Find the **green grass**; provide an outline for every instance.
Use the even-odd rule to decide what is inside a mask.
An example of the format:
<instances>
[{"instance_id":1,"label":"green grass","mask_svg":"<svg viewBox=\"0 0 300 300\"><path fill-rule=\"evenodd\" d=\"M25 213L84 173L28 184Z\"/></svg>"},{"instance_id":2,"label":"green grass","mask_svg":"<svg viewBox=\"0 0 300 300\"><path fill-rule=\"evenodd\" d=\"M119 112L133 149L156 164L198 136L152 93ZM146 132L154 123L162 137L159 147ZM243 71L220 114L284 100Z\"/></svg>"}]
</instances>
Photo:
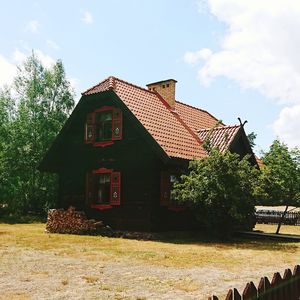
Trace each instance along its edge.
<instances>
[{"instance_id":1,"label":"green grass","mask_svg":"<svg viewBox=\"0 0 300 300\"><path fill-rule=\"evenodd\" d=\"M279 233L281 234L285 234L300 235L300 226L284 225L282 225L282 226ZM255 228L255 230L258 230L267 233L276 233L277 228L277 224L257 224Z\"/></svg>"},{"instance_id":2,"label":"green grass","mask_svg":"<svg viewBox=\"0 0 300 300\"><path fill-rule=\"evenodd\" d=\"M296 256L300 257L300 245L296 243L283 243L271 241L257 241L241 240L229 243L205 242L193 239L171 241L173 240L161 241L143 241L96 236L86 236L54 234L48 234L44 232L45 224L41 223L33 224L0 224L0 250L5 248L14 247L22 249L28 249L44 251L53 251L57 255L61 256L82 257L92 260L116 260L123 257L130 258L154 265L179 267L204 266L216 266L233 270L238 269L241 264L247 264L249 259L258 266L263 263L270 263L270 260L283 260L290 264L296 264ZM270 251L273 253L270 257Z\"/></svg>"}]
</instances>

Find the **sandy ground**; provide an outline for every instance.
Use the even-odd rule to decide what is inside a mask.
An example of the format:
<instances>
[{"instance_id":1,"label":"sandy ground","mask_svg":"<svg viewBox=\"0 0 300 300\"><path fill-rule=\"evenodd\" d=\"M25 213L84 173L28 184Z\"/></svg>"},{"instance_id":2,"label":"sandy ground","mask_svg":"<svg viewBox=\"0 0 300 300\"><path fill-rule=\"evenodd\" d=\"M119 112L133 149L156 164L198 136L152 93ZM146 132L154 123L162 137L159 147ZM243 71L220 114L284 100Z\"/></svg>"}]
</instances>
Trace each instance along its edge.
<instances>
[{"instance_id":1,"label":"sandy ground","mask_svg":"<svg viewBox=\"0 0 300 300\"><path fill-rule=\"evenodd\" d=\"M246 266L240 273L233 273L223 269L202 267L182 268L156 266L124 257L114 260L96 260L92 257L72 257L59 254L53 251L43 251L10 247L0 252L2 264L0 268L0 284L1 290L0 299L6 300L11 299L133 299L137 300L148 299L207 299L213 290L217 295L224 295L229 288L236 287L242 289L249 278L258 281L259 277L256 270L247 270ZM274 270L274 265L262 266L258 273L271 276L276 269L283 270L287 265L278 264Z\"/></svg>"}]
</instances>

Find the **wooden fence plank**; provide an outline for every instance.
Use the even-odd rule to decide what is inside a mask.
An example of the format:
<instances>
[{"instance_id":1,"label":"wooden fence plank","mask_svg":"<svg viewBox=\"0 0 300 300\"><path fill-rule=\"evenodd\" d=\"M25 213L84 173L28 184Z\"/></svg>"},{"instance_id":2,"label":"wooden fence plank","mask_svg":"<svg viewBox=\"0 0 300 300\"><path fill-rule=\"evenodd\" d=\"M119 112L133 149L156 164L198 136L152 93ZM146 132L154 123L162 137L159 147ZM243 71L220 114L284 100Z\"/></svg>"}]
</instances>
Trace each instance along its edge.
<instances>
[{"instance_id":1,"label":"wooden fence plank","mask_svg":"<svg viewBox=\"0 0 300 300\"><path fill-rule=\"evenodd\" d=\"M290 269L286 269L283 276L283 288L282 286L283 291L282 293L283 299L292 299L292 291L291 286L292 288L292 283L291 279L292 277L292 273Z\"/></svg>"},{"instance_id":2,"label":"wooden fence plank","mask_svg":"<svg viewBox=\"0 0 300 300\"><path fill-rule=\"evenodd\" d=\"M226 297L225 300L233 300L234 299L233 296L233 292L231 288L228 292Z\"/></svg>"},{"instance_id":3,"label":"wooden fence plank","mask_svg":"<svg viewBox=\"0 0 300 300\"><path fill-rule=\"evenodd\" d=\"M257 298L257 290L253 282L251 281L249 284L248 282L243 292L243 300L256 300Z\"/></svg>"},{"instance_id":4,"label":"wooden fence plank","mask_svg":"<svg viewBox=\"0 0 300 300\"><path fill-rule=\"evenodd\" d=\"M234 300L242 300L242 298L240 294L236 288L234 288L233 292L234 296Z\"/></svg>"},{"instance_id":5,"label":"wooden fence plank","mask_svg":"<svg viewBox=\"0 0 300 300\"><path fill-rule=\"evenodd\" d=\"M282 278L279 272L274 273L271 283L267 277L262 277L260 280L257 289L253 282L247 283L243 292L242 297L236 288L229 290L225 299L226 300L300 300L300 265L296 265L294 268L293 273L290 269L286 269ZM218 300L218 297L214 296L207 298L210 300Z\"/></svg>"},{"instance_id":6,"label":"wooden fence plank","mask_svg":"<svg viewBox=\"0 0 300 300\"><path fill-rule=\"evenodd\" d=\"M277 273L274 273L271 283L271 288L272 300L282 300L282 298L281 291L279 287L282 281L282 280L281 276L279 272L275 272Z\"/></svg>"},{"instance_id":7,"label":"wooden fence plank","mask_svg":"<svg viewBox=\"0 0 300 300\"><path fill-rule=\"evenodd\" d=\"M300 266L298 265L297 264L294 268L293 273L293 290L295 294L295 299L299 300L298 299L300 298Z\"/></svg>"}]
</instances>

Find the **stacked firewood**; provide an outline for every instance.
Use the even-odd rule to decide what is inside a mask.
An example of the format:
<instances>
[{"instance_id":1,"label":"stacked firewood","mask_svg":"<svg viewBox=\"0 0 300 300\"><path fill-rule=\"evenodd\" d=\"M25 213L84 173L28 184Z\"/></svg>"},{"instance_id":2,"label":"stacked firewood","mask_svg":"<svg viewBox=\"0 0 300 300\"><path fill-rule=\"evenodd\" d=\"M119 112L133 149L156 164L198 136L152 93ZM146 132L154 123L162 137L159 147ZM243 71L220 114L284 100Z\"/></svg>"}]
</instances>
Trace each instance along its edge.
<instances>
[{"instance_id":1,"label":"stacked firewood","mask_svg":"<svg viewBox=\"0 0 300 300\"><path fill-rule=\"evenodd\" d=\"M55 233L78 234L89 234L96 233L99 228L103 227L102 221L97 222L93 219L88 219L83 211L76 211L74 207L70 207L66 210L62 209L49 209L48 214L46 228L46 232L51 233Z\"/></svg>"}]
</instances>

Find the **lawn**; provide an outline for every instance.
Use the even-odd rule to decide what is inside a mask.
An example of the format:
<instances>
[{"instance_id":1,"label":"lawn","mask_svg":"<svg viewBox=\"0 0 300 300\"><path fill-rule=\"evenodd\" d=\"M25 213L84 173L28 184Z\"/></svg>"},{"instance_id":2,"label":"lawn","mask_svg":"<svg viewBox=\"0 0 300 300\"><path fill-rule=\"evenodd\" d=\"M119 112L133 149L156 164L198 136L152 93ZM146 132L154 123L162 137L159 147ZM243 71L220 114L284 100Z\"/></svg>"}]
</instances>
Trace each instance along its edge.
<instances>
[{"instance_id":1,"label":"lawn","mask_svg":"<svg viewBox=\"0 0 300 300\"><path fill-rule=\"evenodd\" d=\"M280 230L280 234L285 234L300 235L300 226L284 225L283 225ZM277 229L277 224L257 224L255 228L255 230L264 231L262 232L269 233L275 233Z\"/></svg>"},{"instance_id":2,"label":"lawn","mask_svg":"<svg viewBox=\"0 0 300 300\"><path fill-rule=\"evenodd\" d=\"M144 241L94 236L84 236L49 234L44 233L45 224L0 224L0 284L1 290L0 299L159 299L205 299L213 292L222 297L230 287L236 287L240 289L245 286L246 282L252 280L256 282L264 275L270 276L276 271L282 272L286 268L299 264L300 250L300 244L241 240L230 243L202 242L194 238L185 240L171 239L159 241Z\"/></svg>"}]
</instances>

